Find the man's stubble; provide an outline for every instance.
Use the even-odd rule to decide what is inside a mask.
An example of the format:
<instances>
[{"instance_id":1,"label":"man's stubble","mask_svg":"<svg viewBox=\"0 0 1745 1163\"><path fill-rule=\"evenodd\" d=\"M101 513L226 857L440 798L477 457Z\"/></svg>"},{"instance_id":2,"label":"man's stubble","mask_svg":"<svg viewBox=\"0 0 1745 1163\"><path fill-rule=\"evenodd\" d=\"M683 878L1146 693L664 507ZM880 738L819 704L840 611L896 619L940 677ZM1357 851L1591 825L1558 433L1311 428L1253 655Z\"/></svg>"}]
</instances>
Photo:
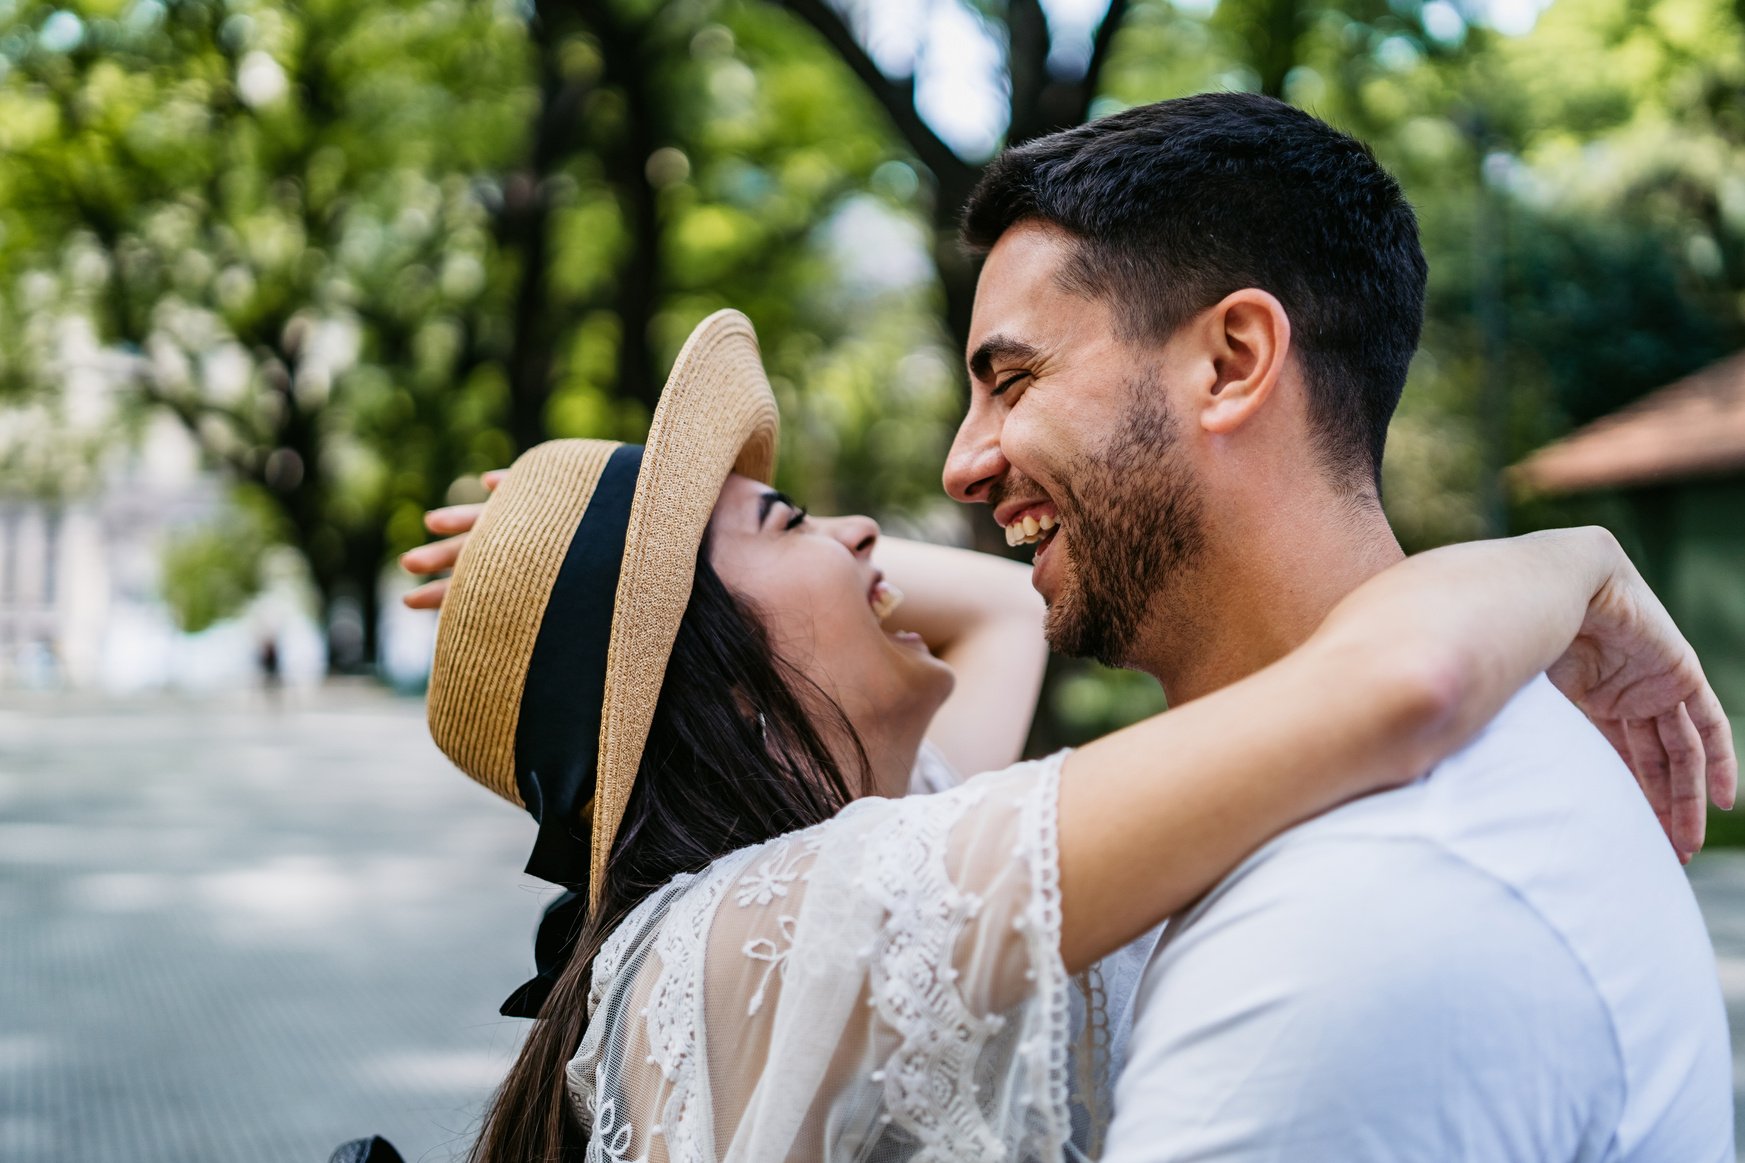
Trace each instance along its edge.
<instances>
[{"instance_id":1,"label":"man's stubble","mask_svg":"<svg viewBox=\"0 0 1745 1163\"><path fill-rule=\"evenodd\" d=\"M1065 528L1067 552L1060 591L1048 609L1045 630L1050 646L1060 653L1118 667L1134 665L1141 638L1156 609L1205 549L1201 486L1179 452L1178 422L1154 373L1133 379L1127 385L1130 407L1126 422L1106 446L1061 473L1058 502Z\"/></svg>"}]
</instances>

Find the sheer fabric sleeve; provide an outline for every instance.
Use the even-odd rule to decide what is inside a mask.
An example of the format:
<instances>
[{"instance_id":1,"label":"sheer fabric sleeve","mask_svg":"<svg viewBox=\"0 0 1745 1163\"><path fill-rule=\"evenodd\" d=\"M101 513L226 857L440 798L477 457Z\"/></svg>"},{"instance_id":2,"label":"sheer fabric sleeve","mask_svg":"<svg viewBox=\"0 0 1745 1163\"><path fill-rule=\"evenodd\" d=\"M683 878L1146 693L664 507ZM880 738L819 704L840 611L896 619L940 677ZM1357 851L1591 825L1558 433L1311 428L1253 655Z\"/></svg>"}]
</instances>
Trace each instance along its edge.
<instances>
[{"instance_id":1,"label":"sheer fabric sleeve","mask_svg":"<svg viewBox=\"0 0 1745 1163\"><path fill-rule=\"evenodd\" d=\"M589 1162L645 1160L745 1163L782 1159L885 1161L1059 1160L1070 1133L1068 1058L1074 986L1061 964L1056 809L1060 756L984 775L937 795L861 800L824 825L739 852L657 893L624 923L596 962L589 1032L568 1073L577 1112L590 1127Z\"/></svg>"}]
</instances>

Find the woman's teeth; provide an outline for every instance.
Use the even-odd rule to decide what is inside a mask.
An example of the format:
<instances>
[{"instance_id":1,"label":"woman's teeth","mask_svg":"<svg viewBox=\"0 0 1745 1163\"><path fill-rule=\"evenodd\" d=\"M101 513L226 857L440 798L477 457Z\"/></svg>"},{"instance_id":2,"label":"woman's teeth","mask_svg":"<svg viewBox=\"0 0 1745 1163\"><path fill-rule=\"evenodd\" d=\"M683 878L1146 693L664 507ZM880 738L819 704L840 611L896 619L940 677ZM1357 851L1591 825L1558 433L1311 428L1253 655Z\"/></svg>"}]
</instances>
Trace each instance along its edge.
<instances>
[{"instance_id":1,"label":"woman's teeth","mask_svg":"<svg viewBox=\"0 0 1745 1163\"><path fill-rule=\"evenodd\" d=\"M1046 514L1038 518L1030 515L1005 526L1005 534L1008 545L1013 547L1038 543L1050 531L1057 527L1058 521L1053 515Z\"/></svg>"},{"instance_id":2,"label":"woman's teeth","mask_svg":"<svg viewBox=\"0 0 1745 1163\"><path fill-rule=\"evenodd\" d=\"M903 603L904 595L900 590L888 583L880 582L875 588L872 599L871 606L876 618L882 623Z\"/></svg>"}]
</instances>

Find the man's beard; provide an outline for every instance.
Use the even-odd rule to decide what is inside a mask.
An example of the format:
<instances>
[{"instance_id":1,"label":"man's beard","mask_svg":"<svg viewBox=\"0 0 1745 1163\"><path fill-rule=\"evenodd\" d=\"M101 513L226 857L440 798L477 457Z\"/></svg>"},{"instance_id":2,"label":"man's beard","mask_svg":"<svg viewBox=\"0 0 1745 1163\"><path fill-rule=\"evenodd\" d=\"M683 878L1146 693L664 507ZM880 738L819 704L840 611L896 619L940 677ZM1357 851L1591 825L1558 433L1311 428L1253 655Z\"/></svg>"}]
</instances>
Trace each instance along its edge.
<instances>
[{"instance_id":1,"label":"man's beard","mask_svg":"<svg viewBox=\"0 0 1745 1163\"><path fill-rule=\"evenodd\" d=\"M1058 502L1069 548L1059 592L1048 608L1045 630L1052 649L1069 656L1091 658L1111 667L1134 663L1136 643L1155 605L1162 600L1171 576L1191 567L1204 548L1201 487L1176 449L1177 422L1156 379L1148 376L1128 383L1133 405L1126 424L1110 444L1063 472Z\"/></svg>"}]
</instances>

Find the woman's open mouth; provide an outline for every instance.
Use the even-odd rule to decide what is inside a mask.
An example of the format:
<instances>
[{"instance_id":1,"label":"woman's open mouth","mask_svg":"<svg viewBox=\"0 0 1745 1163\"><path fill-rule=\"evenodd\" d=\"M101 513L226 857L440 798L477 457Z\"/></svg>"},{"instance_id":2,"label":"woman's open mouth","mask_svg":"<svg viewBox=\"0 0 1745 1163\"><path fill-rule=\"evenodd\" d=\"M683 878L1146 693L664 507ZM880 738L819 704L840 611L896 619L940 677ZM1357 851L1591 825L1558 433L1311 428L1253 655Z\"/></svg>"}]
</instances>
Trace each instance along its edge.
<instances>
[{"instance_id":1,"label":"woman's open mouth","mask_svg":"<svg viewBox=\"0 0 1745 1163\"><path fill-rule=\"evenodd\" d=\"M876 619L881 623L885 622L889 617L901 604L904 598L903 592L887 582L880 576L874 583L869 592L869 604Z\"/></svg>"}]
</instances>

